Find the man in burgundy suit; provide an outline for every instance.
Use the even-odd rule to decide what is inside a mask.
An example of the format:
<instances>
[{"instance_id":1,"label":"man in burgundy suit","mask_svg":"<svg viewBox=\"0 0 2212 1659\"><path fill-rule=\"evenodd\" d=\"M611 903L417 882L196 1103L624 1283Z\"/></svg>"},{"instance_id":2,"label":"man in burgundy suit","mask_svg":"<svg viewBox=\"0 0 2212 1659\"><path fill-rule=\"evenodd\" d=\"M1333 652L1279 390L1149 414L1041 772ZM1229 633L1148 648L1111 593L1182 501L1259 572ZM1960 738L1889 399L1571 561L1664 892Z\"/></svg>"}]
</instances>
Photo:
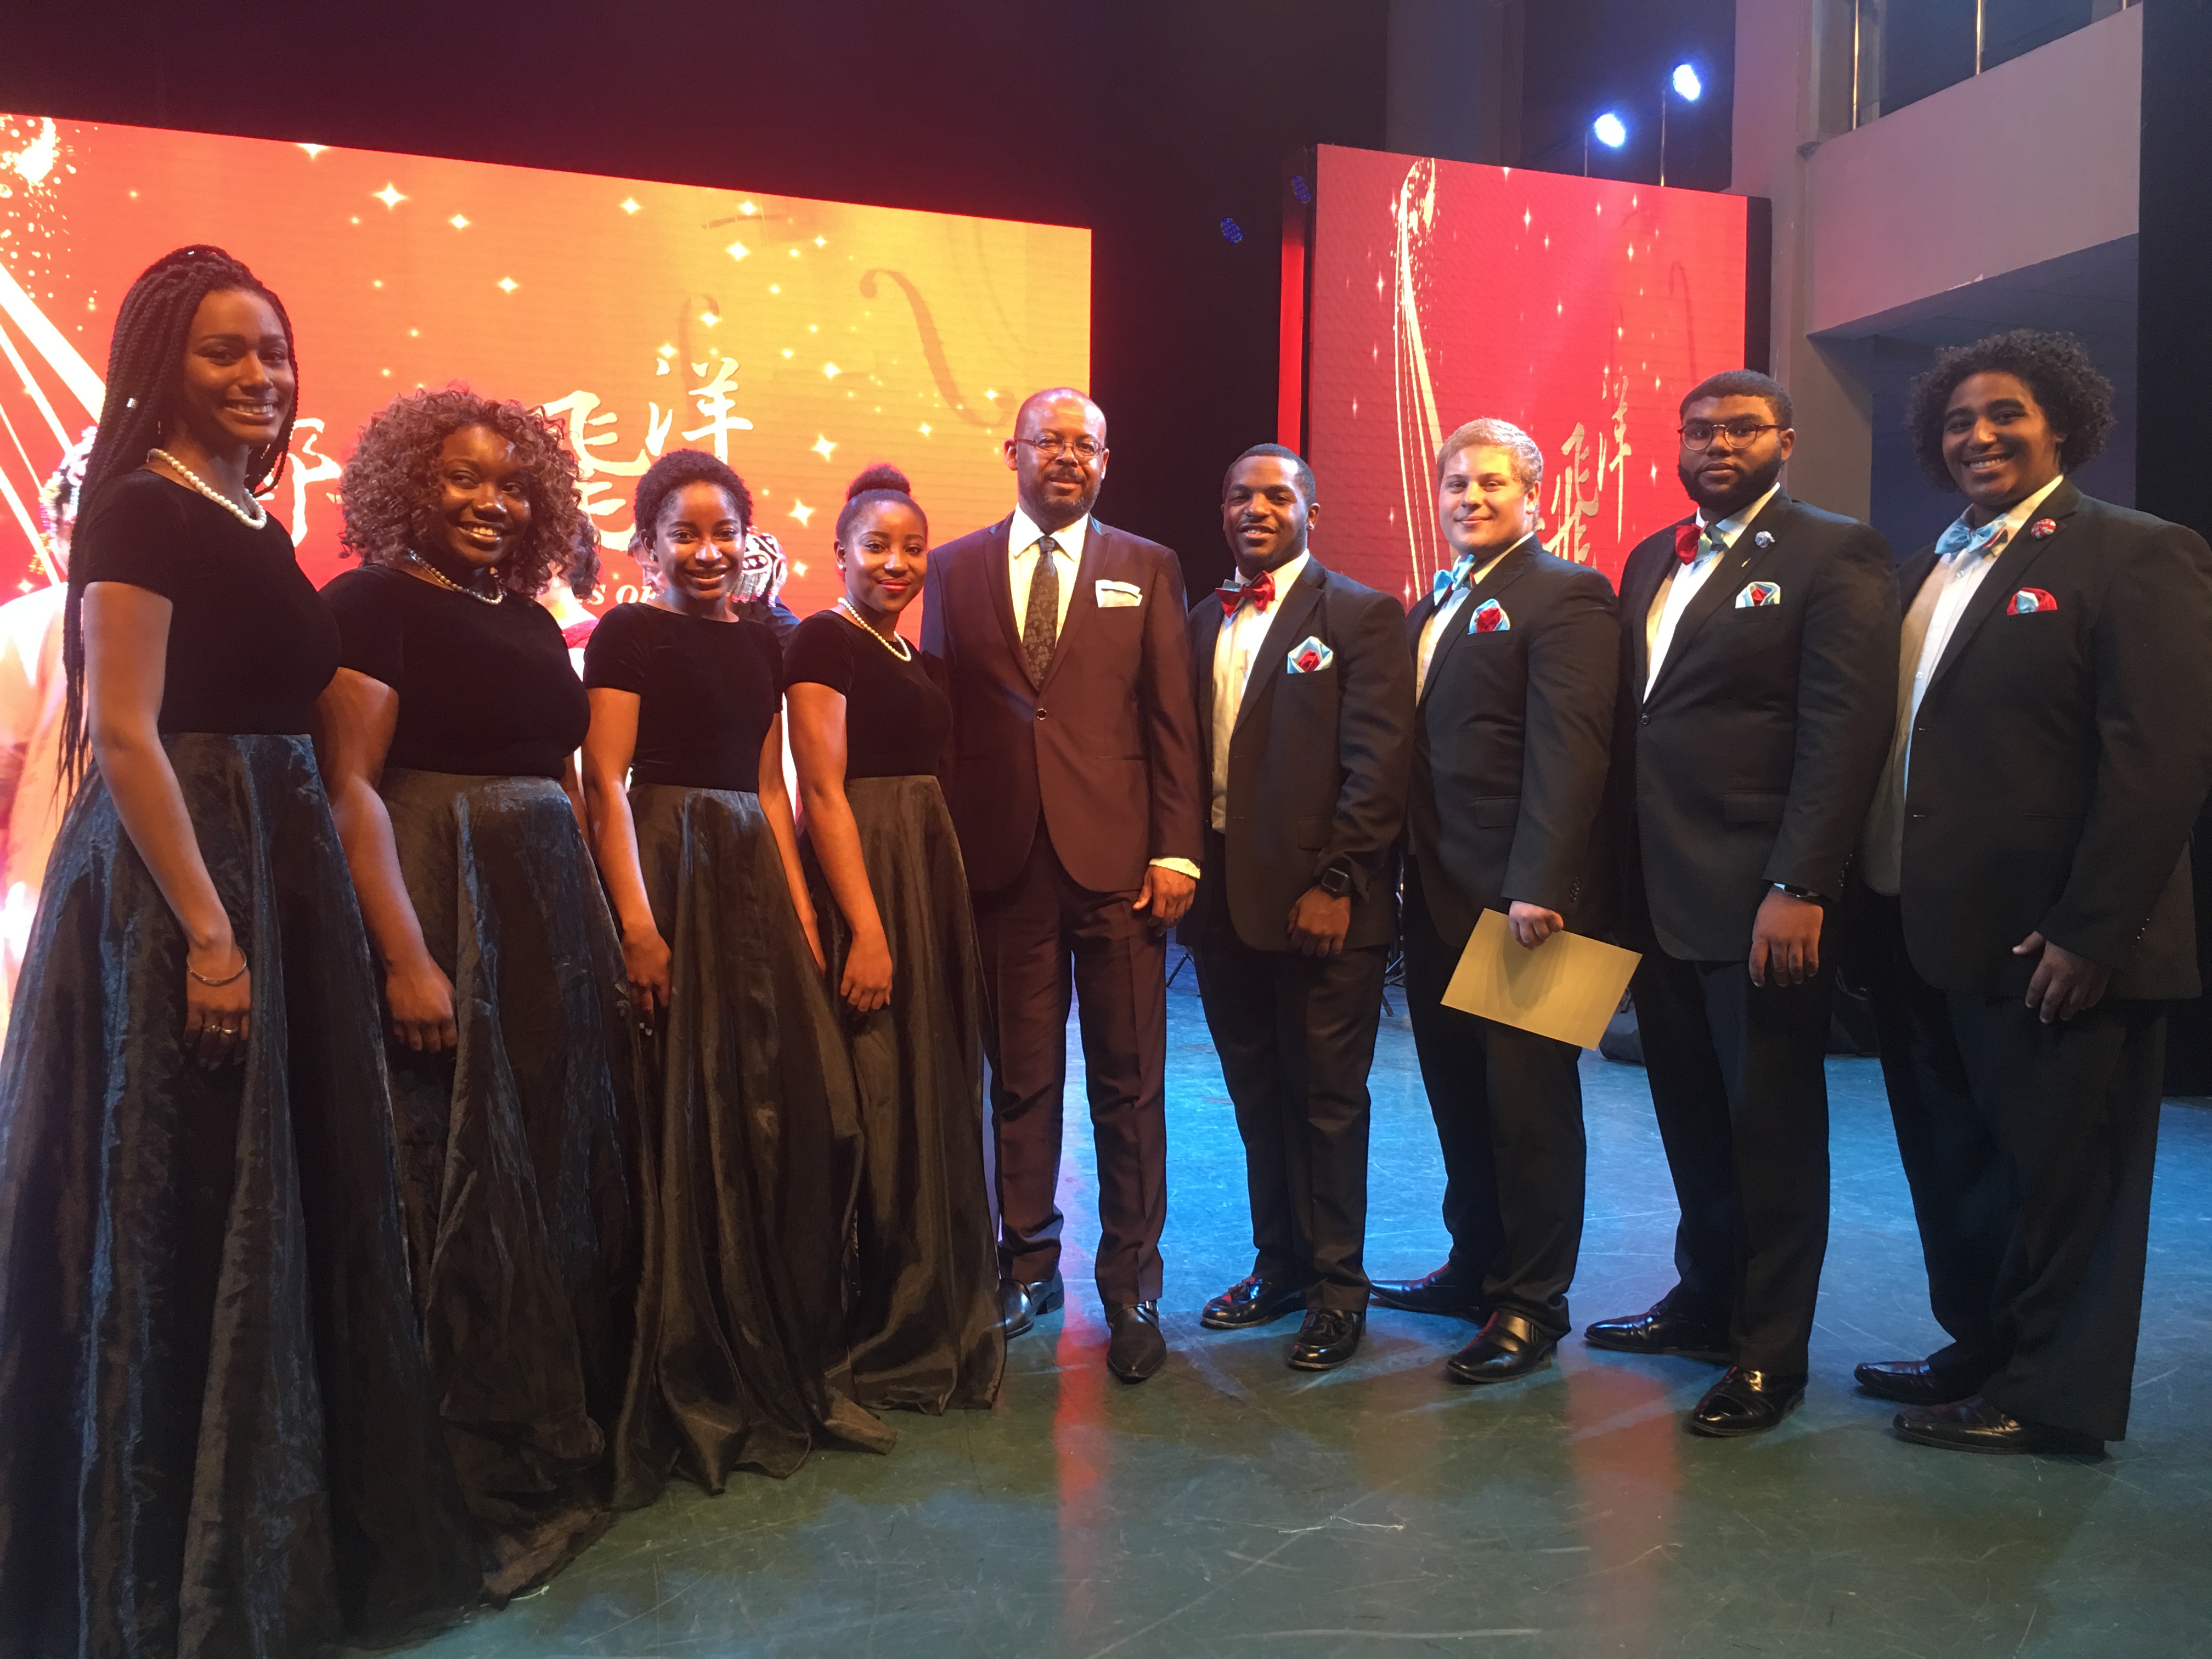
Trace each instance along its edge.
<instances>
[{"instance_id":1,"label":"man in burgundy suit","mask_svg":"<svg viewBox=\"0 0 2212 1659\"><path fill-rule=\"evenodd\" d=\"M1166 1358L1158 1317L1164 1209L1164 933L1189 907L1203 848L1200 769L1179 562L1171 550L1102 525L1091 515L1109 461L1104 415L1084 393L1064 388L1036 392L1023 404L1004 454L1018 479L1018 507L1006 520L933 550L927 572L923 644L948 670L955 720L951 806L972 893L992 1014L986 1035L996 1139L1003 1313L1009 1337L1063 1304L1058 1183L1071 980L1078 998L1098 1174L1096 1280L1111 1331L1108 1364L1128 1382L1152 1376Z\"/></svg>"}]
</instances>

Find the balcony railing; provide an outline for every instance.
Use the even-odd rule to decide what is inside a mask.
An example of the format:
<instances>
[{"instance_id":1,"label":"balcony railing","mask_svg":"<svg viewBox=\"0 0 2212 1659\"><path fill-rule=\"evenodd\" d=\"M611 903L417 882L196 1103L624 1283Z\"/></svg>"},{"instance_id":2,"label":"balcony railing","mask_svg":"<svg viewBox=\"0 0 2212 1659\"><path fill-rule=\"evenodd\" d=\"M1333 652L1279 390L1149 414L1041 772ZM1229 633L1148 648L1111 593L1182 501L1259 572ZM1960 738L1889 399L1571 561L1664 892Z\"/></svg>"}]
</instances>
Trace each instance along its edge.
<instances>
[{"instance_id":1,"label":"balcony railing","mask_svg":"<svg viewBox=\"0 0 2212 1659\"><path fill-rule=\"evenodd\" d=\"M2140 0L1847 0L1850 27L1850 125L1861 125L2098 21Z\"/></svg>"}]
</instances>

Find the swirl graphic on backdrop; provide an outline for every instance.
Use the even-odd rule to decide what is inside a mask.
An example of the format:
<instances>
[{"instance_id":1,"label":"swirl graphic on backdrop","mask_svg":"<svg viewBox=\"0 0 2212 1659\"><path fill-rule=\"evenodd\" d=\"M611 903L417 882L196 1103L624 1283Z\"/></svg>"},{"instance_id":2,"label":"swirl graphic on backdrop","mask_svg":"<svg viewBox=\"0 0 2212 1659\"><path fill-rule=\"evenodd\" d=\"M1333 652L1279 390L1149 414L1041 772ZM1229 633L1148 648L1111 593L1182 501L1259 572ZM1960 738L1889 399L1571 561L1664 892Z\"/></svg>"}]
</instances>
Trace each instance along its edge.
<instances>
[{"instance_id":1,"label":"swirl graphic on backdrop","mask_svg":"<svg viewBox=\"0 0 2212 1659\"><path fill-rule=\"evenodd\" d=\"M1431 570L1444 563L1431 494L1431 465L1443 435L1423 333L1420 311L1421 261L1436 221L1436 162L1422 158L1409 167L1398 189L1393 216L1395 225L1394 385L1397 425L1397 452L1410 571L1409 592L1421 591Z\"/></svg>"},{"instance_id":2,"label":"swirl graphic on backdrop","mask_svg":"<svg viewBox=\"0 0 2212 1659\"><path fill-rule=\"evenodd\" d=\"M871 268L860 277L860 292L864 298L876 298L879 274L898 285L909 304L929 370L945 402L969 423L988 429L995 420L972 409L957 387L941 337L924 295L902 271L884 268Z\"/></svg>"}]
</instances>

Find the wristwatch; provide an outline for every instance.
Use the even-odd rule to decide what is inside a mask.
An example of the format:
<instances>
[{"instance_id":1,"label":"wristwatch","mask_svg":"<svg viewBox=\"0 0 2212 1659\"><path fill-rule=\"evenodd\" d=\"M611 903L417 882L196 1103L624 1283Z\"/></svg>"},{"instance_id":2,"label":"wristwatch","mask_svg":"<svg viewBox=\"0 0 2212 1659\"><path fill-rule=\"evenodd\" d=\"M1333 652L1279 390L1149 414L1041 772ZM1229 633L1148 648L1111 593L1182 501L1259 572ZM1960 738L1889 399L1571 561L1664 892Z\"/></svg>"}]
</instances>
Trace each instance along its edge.
<instances>
[{"instance_id":1,"label":"wristwatch","mask_svg":"<svg viewBox=\"0 0 2212 1659\"><path fill-rule=\"evenodd\" d=\"M1316 879L1315 886L1332 898L1340 899L1348 896L1352 887L1352 873L1348 865L1340 860L1324 870Z\"/></svg>"},{"instance_id":2,"label":"wristwatch","mask_svg":"<svg viewBox=\"0 0 2212 1659\"><path fill-rule=\"evenodd\" d=\"M1822 896L1815 891L1796 885L1778 882L1770 884L1774 890L1786 896L1803 902L1817 903L1823 902Z\"/></svg>"}]
</instances>

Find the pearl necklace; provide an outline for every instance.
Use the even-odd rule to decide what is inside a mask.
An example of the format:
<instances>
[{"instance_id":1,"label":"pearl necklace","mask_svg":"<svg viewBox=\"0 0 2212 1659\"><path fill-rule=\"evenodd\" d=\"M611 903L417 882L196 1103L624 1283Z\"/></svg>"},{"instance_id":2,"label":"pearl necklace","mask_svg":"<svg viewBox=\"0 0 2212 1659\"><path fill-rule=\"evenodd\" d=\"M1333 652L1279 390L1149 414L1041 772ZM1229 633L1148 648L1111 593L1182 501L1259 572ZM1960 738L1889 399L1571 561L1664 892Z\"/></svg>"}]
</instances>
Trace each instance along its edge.
<instances>
[{"instance_id":1,"label":"pearl necklace","mask_svg":"<svg viewBox=\"0 0 2212 1659\"><path fill-rule=\"evenodd\" d=\"M159 460L178 473L189 487L232 514L250 528L258 530L265 526L268 521L267 509L258 501L252 501L251 513L209 483L164 448L154 447L148 452L147 461Z\"/></svg>"},{"instance_id":2,"label":"pearl necklace","mask_svg":"<svg viewBox=\"0 0 2212 1659\"><path fill-rule=\"evenodd\" d=\"M911 662L913 653L911 647L900 636L895 633L888 638L878 630L861 618L843 597L836 601L836 608L854 625L860 628L902 662Z\"/></svg>"},{"instance_id":3,"label":"pearl necklace","mask_svg":"<svg viewBox=\"0 0 2212 1659\"><path fill-rule=\"evenodd\" d=\"M503 589L496 587L488 595L471 587L452 580L410 549L404 553L405 558L428 576L438 586L487 605L495 605L502 602L506 593Z\"/></svg>"}]
</instances>

